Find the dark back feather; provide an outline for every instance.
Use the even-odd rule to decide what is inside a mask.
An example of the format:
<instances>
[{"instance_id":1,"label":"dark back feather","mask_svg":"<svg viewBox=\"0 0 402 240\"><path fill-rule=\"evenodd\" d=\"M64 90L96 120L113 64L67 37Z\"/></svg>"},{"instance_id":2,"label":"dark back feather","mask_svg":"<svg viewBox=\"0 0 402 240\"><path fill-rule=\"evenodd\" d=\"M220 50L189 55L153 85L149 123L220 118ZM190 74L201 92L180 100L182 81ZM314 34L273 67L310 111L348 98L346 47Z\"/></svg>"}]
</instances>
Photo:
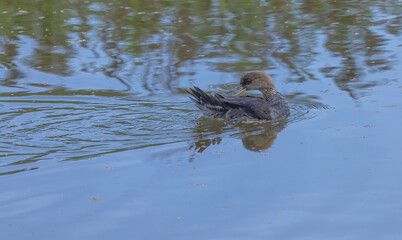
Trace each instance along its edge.
<instances>
[{"instance_id":1,"label":"dark back feather","mask_svg":"<svg viewBox=\"0 0 402 240\"><path fill-rule=\"evenodd\" d=\"M194 89L185 90L191 95L190 99L195 102L196 106L208 117L222 117L231 119L242 118L248 118L265 119L270 120L289 113L289 108L286 100L280 93L276 93L268 101L261 97L247 96L223 96L219 94L209 95L197 87L192 88Z\"/></svg>"}]
</instances>

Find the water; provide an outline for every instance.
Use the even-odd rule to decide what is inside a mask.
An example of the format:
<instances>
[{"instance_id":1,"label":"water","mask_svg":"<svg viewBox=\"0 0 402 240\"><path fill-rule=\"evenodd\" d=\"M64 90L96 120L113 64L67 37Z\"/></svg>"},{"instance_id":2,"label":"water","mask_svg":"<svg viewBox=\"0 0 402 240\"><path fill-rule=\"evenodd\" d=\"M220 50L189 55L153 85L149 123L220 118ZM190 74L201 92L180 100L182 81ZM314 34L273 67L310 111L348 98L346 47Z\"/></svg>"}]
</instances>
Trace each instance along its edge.
<instances>
[{"instance_id":1,"label":"water","mask_svg":"<svg viewBox=\"0 0 402 240\"><path fill-rule=\"evenodd\" d=\"M1 239L204 239L401 239L402 201L401 183L402 159L401 136L402 98L402 5L399 1L156 1L50 1L0 1L0 235ZM220 119L205 119L188 98L185 89L195 85L205 90L224 94L236 87L243 72L261 69L272 75L277 88L290 102L291 116L273 122L252 120L235 122Z\"/></svg>"}]
</instances>

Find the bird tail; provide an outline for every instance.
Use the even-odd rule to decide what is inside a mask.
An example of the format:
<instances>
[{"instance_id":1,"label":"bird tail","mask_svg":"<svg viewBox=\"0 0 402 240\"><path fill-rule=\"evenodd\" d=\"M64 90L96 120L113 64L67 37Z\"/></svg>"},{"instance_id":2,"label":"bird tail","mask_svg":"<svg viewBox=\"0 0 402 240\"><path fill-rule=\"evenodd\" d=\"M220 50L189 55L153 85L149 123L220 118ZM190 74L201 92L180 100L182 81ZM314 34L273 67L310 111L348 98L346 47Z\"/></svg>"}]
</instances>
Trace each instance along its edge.
<instances>
[{"instance_id":1,"label":"bird tail","mask_svg":"<svg viewBox=\"0 0 402 240\"><path fill-rule=\"evenodd\" d=\"M194 86L194 88L190 88L190 89L185 91L191 95L190 98L203 113L208 116L215 117L219 117L223 116L226 112L227 110L222 100L225 98L222 95L218 94L213 95L209 95L199 88Z\"/></svg>"}]
</instances>

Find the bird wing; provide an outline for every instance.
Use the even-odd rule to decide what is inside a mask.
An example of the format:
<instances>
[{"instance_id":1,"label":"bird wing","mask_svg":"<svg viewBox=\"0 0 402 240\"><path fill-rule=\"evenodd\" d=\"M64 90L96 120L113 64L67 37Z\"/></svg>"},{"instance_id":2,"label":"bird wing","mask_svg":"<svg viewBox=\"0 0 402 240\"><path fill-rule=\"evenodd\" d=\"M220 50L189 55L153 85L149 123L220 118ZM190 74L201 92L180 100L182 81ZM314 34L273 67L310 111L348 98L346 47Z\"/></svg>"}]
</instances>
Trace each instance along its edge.
<instances>
[{"instance_id":1,"label":"bird wing","mask_svg":"<svg viewBox=\"0 0 402 240\"><path fill-rule=\"evenodd\" d=\"M223 98L223 102L231 109L233 109L231 114L247 116L254 118L263 119L267 119L270 113L268 108L266 107L267 103L264 99L260 97L248 96L242 96L238 97L231 96Z\"/></svg>"}]
</instances>

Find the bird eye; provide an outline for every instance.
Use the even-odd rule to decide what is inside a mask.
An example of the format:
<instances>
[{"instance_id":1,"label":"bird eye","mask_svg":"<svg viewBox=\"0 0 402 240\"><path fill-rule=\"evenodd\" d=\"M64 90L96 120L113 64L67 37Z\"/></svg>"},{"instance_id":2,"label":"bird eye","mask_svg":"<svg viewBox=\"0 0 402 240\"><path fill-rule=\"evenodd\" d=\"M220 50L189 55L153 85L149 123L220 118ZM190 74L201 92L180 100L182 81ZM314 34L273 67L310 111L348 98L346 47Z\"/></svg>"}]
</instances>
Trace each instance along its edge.
<instances>
[{"instance_id":1,"label":"bird eye","mask_svg":"<svg viewBox=\"0 0 402 240\"><path fill-rule=\"evenodd\" d=\"M244 77L243 79L242 77L241 84L244 88L245 86L251 84L252 81L251 78L247 77Z\"/></svg>"}]
</instances>

